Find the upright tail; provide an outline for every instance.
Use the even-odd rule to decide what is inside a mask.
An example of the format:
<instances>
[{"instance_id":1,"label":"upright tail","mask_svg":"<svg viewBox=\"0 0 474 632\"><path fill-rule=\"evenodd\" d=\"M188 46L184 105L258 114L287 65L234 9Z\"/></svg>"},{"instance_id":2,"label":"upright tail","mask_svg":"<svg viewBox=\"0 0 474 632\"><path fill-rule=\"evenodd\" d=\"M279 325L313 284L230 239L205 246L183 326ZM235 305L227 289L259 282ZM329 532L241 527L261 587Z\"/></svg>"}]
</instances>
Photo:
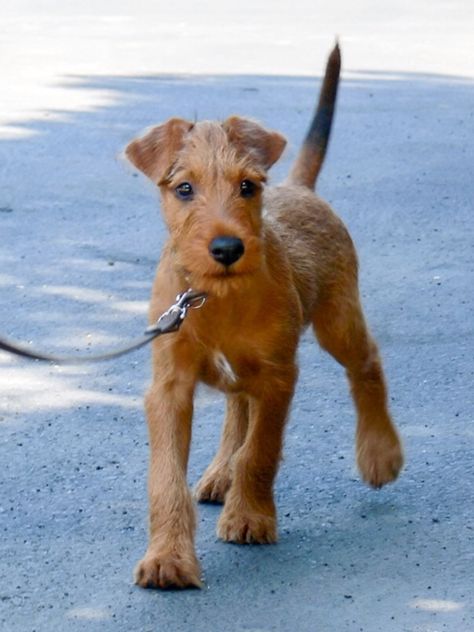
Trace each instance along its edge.
<instances>
[{"instance_id":1,"label":"upright tail","mask_svg":"<svg viewBox=\"0 0 474 632\"><path fill-rule=\"evenodd\" d=\"M341 55L338 43L337 42L328 59L318 105L299 154L289 174L288 183L302 185L313 189L323 163L330 135L339 81L341 62Z\"/></svg>"}]
</instances>

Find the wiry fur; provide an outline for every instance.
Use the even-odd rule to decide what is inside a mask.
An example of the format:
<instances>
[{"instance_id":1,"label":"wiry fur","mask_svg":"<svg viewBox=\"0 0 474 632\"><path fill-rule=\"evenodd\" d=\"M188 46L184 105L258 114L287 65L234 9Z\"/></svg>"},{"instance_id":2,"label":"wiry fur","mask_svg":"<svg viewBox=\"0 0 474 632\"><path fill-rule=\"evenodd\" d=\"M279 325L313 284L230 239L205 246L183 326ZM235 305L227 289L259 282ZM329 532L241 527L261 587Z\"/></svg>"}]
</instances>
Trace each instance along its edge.
<instances>
[{"instance_id":1,"label":"wiry fur","mask_svg":"<svg viewBox=\"0 0 474 632\"><path fill-rule=\"evenodd\" d=\"M194 549L194 507L186 479L195 386L201 381L227 393L227 411L219 450L197 486L196 495L201 502L226 502L218 524L218 534L223 540L244 543L270 543L277 539L276 514L272 489L281 453L283 432L297 376L296 349L302 329L310 323L322 347L346 368L358 417L356 437L357 460L363 479L376 488L397 478L403 459L399 440L388 411L386 389L378 350L367 329L359 301L356 254L349 233L330 207L311 190L324 157L336 95L340 60L337 46L329 60L319 108L287 185L264 190L267 169L278 159L286 143L282 136L248 120L232 117L224 122L190 123L177 118L155 128L130 144L126 152L132 163L160 186L163 210L170 236L162 254L152 294L150 316L152 321L173 302L176 295L189 287L209 294L204 308L191 312L178 333L155 340L153 352L153 382L146 399L151 455L149 478L150 514L150 540L147 553L136 569L136 582L144 587L200 586L200 571ZM221 235L241 238L245 248L243 256L228 267L212 258L208 244ZM195 196L186 202L176 196L176 187L184 181L192 184ZM250 179L257 187L253 197L241 197L240 182ZM321 126L321 107L326 108Z\"/></svg>"}]
</instances>

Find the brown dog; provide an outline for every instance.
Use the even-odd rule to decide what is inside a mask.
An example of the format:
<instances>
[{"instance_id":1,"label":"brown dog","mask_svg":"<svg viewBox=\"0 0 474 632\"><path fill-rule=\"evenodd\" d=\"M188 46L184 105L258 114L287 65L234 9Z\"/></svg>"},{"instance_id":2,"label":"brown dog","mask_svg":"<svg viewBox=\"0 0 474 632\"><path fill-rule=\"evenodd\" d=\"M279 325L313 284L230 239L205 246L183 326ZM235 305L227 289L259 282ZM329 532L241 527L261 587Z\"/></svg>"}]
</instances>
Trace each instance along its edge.
<instances>
[{"instance_id":1,"label":"brown dog","mask_svg":"<svg viewBox=\"0 0 474 632\"><path fill-rule=\"evenodd\" d=\"M340 53L337 45L329 58L318 108L297 161L284 185L266 190L267 171L281 155L287 141L279 134L265 129L255 122L234 116L223 122L192 123L176 118L152 129L126 147L128 159L160 187L165 218L170 234L159 264L151 301L152 322L173 302L177 294L191 287L209 295L204 308L190 313L179 332L156 340L153 351L154 365L153 383L146 398L151 454L149 478L150 538L147 552L136 570L136 582L143 587L200 586L200 570L194 549L195 509L186 480L195 387L201 381L227 393L227 409L220 449L196 488L198 501L225 502L216 532L222 540L240 543L269 543L277 540L276 513L272 489L282 450L283 432L297 377L295 353L303 327L311 323L321 346L346 368L358 417L356 437L357 462L363 479L376 488L396 479L403 461L400 442L389 414L383 372L377 348L368 331L360 305L356 251L346 228L326 203L312 192L324 155L329 136L340 71Z\"/></svg>"}]
</instances>

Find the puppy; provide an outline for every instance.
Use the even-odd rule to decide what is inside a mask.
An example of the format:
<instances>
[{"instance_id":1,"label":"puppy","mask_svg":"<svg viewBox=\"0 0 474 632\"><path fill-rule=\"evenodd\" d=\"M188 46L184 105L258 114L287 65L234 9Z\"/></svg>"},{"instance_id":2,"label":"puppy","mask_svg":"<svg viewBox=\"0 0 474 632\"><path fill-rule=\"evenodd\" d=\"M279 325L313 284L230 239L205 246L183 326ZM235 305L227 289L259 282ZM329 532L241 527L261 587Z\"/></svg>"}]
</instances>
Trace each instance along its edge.
<instances>
[{"instance_id":1,"label":"puppy","mask_svg":"<svg viewBox=\"0 0 474 632\"><path fill-rule=\"evenodd\" d=\"M375 488L395 480L403 464L402 448L387 407L387 393L378 349L367 328L359 299L357 258L351 238L341 220L313 190L324 156L330 133L340 72L340 51L337 45L329 57L319 103L305 140L286 182L274 188L266 188L267 172L278 159L287 143L282 135L251 120L233 116L222 122L191 122L175 118L153 128L127 146L126 154L131 162L160 188L163 214L169 233L154 282L150 314L152 322L173 302L177 294L189 288L207 293L207 300L202 309L190 312L178 333L156 339L153 349L153 381L146 400L151 452L149 478L150 535L148 548L136 571L136 582L143 587L184 587L201 585L200 570L194 549L195 509L186 480L195 387L201 381L226 393L227 407L220 448L195 489L198 501L224 503L216 532L223 541L241 543L271 543L277 540L276 510L273 497L273 485L281 455L284 429L297 378L296 351L301 332L310 324L321 346L345 367L357 415L356 446L357 463L363 479Z\"/></svg>"}]
</instances>

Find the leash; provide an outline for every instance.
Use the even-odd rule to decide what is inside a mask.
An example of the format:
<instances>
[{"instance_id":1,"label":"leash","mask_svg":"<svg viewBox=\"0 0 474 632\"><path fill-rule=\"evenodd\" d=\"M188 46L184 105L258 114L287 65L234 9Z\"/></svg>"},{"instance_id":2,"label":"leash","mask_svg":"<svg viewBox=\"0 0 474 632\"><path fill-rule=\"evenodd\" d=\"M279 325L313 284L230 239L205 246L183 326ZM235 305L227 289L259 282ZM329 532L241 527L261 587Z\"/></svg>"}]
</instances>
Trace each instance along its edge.
<instances>
[{"instance_id":1,"label":"leash","mask_svg":"<svg viewBox=\"0 0 474 632\"><path fill-rule=\"evenodd\" d=\"M122 347L102 354L87 356L62 356L38 352L27 347L0 337L0 349L21 357L60 364L82 364L92 362L98 362L117 358L143 347L162 334L177 332L182 324L189 309L200 309L204 304L208 295L189 289L178 295L174 304L159 317L156 322L146 329L143 336Z\"/></svg>"}]
</instances>

